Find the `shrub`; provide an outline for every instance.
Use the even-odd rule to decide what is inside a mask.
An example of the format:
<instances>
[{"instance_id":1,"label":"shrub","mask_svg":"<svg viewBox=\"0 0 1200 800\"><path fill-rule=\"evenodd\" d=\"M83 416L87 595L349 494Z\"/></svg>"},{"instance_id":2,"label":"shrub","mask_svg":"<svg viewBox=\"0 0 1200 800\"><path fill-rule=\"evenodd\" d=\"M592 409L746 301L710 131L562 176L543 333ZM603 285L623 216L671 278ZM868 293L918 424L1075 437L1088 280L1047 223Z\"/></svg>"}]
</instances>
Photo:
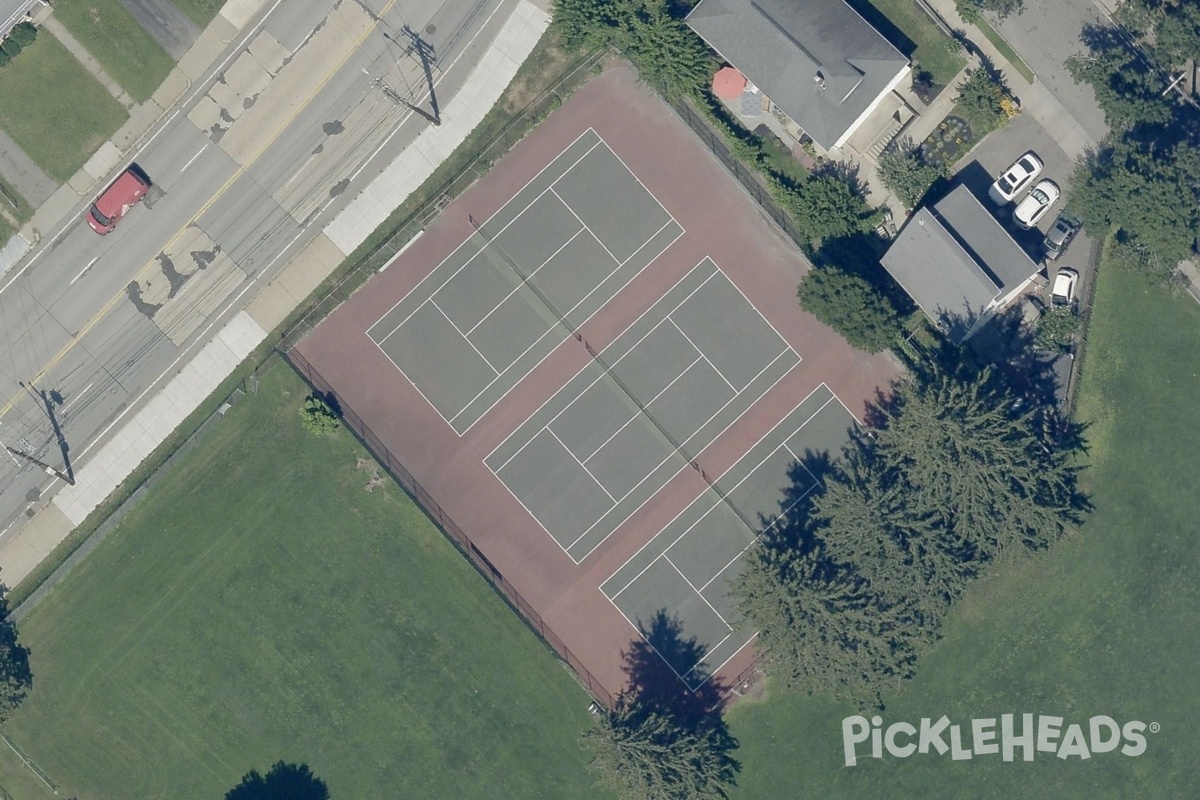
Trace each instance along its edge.
<instances>
[{"instance_id":1,"label":"shrub","mask_svg":"<svg viewBox=\"0 0 1200 800\"><path fill-rule=\"evenodd\" d=\"M0 45L0 50L2 50L8 55L10 59L18 56L25 46L19 40L9 37L4 40Z\"/></svg>"},{"instance_id":2,"label":"shrub","mask_svg":"<svg viewBox=\"0 0 1200 800\"><path fill-rule=\"evenodd\" d=\"M1067 351L1072 347L1075 335L1079 327L1079 319L1074 310L1064 306L1058 306L1045 311L1037 321L1035 339L1036 345L1046 350Z\"/></svg>"},{"instance_id":3,"label":"shrub","mask_svg":"<svg viewBox=\"0 0 1200 800\"><path fill-rule=\"evenodd\" d=\"M967 77L960 86L957 99L958 107L974 120L989 129L996 127L1008 118L1004 102L1009 96L1003 85L983 69L975 68L966 70Z\"/></svg>"},{"instance_id":4,"label":"shrub","mask_svg":"<svg viewBox=\"0 0 1200 800\"><path fill-rule=\"evenodd\" d=\"M797 294L802 308L836 331L855 348L871 353L882 352L894 343L901 327L900 317L889 299L874 288L866 280L832 266L812 270L801 282Z\"/></svg>"},{"instance_id":5,"label":"shrub","mask_svg":"<svg viewBox=\"0 0 1200 800\"><path fill-rule=\"evenodd\" d=\"M908 209L916 208L927 191L943 174L942 170L925 160L919 148L915 147L910 140L898 142L883 152L877 162L879 177L886 186L896 194Z\"/></svg>"},{"instance_id":6,"label":"shrub","mask_svg":"<svg viewBox=\"0 0 1200 800\"><path fill-rule=\"evenodd\" d=\"M324 399L316 395L307 398L300 412L303 427L310 432L318 435L330 432L337 429L340 425L336 410Z\"/></svg>"},{"instance_id":7,"label":"shrub","mask_svg":"<svg viewBox=\"0 0 1200 800\"><path fill-rule=\"evenodd\" d=\"M32 23L26 22L22 22L14 27L10 32L8 38L17 42L22 48L27 46L33 42L37 35L37 29Z\"/></svg>"}]
</instances>

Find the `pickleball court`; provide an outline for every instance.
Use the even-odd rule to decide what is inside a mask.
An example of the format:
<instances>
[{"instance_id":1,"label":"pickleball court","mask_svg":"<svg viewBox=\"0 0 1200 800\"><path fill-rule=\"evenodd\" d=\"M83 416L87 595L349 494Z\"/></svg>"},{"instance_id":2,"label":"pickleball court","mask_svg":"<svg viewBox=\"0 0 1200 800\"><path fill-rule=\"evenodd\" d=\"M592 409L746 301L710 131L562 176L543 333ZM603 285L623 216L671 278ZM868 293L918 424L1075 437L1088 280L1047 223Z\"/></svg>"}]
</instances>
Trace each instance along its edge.
<instances>
[{"instance_id":1,"label":"pickleball court","mask_svg":"<svg viewBox=\"0 0 1200 800\"><path fill-rule=\"evenodd\" d=\"M483 201L468 194L450 204L422 239L319 326L296 350L343 404L417 481L431 515L465 530L492 579L511 584L563 646L614 692L620 685L620 652L665 613L694 645L659 654L684 681L696 688L724 667L741 670L755 632L739 628L728 590L749 544L818 482L805 465L837 458L857 422L847 406L860 404L893 368L859 356L796 308L794 294L804 258L749 205L751 201L661 102L620 69L593 80L480 181ZM675 663L683 652L703 655L694 663Z\"/></svg>"}]
</instances>

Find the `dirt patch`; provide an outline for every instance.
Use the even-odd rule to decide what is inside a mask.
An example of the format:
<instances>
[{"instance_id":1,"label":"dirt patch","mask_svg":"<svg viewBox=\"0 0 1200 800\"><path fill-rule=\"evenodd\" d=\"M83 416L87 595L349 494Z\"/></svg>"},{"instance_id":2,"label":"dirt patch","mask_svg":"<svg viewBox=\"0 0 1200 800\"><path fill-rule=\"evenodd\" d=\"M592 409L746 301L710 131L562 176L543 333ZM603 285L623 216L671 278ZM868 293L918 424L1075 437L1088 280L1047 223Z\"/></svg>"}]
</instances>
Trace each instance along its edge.
<instances>
[{"instance_id":1,"label":"dirt patch","mask_svg":"<svg viewBox=\"0 0 1200 800\"><path fill-rule=\"evenodd\" d=\"M535 100L562 72L572 57L571 53L564 49L553 32L548 31L522 68L514 78L504 95L504 108L510 112L517 112Z\"/></svg>"}]
</instances>

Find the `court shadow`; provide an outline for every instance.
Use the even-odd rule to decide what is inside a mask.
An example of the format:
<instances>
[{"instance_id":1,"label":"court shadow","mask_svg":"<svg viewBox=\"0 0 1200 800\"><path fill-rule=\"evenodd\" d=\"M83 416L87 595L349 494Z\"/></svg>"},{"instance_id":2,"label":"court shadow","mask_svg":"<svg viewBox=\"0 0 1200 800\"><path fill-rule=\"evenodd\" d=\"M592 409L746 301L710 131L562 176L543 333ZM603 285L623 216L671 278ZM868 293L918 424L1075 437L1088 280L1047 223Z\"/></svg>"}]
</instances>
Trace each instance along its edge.
<instances>
[{"instance_id":1,"label":"court shadow","mask_svg":"<svg viewBox=\"0 0 1200 800\"><path fill-rule=\"evenodd\" d=\"M225 794L225 800L329 800L329 791L325 782L313 774L307 764L290 764L279 760L271 768L265 776L253 770L246 774L238 785Z\"/></svg>"}]
</instances>

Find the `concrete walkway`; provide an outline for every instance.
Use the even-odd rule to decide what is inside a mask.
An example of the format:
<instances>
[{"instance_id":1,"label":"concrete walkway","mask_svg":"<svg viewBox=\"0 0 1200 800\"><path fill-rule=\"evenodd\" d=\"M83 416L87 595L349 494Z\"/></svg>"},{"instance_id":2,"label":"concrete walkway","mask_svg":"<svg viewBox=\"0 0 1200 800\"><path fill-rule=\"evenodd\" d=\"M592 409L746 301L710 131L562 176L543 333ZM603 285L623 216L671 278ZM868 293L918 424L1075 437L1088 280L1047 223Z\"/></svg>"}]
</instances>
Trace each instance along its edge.
<instances>
[{"instance_id":1,"label":"concrete walkway","mask_svg":"<svg viewBox=\"0 0 1200 800\"><path fill-rule=\"evenodd\" d=\"M117 100L127 109L131 109L136 103L88 51L51 13L41 23L42 27L58 39L83 67L89 71L106 89Z\"/></svg>"},{"instance_id":2,"label":"concrete walkway","mask_svg":"<svg viewBox=\"0 0 1200 800\"><path fill-rule=\"evenodd\" d=\"M12 185L31 206L36 208L49 199L58 187L57 183L47 176L37 164L4 131L0 129L0 174L6 182Z\"/></svg>"},{"instance_id":3,"label":"concrete walkway","mask_svg":"<svg viewBox=\"0 0 1200 800\"><path fill-rule=\"evenodd\" d=\"M214 331L210 324L211 340L184 363L171 366L167 383L150 387L134 404L140 410L120 423L102 447L86 456L86 462L76 472L76 485L63 488L24 525L0 544L0 565L5 583L12 586L21 581L141 463L268 335L290 311L299 305L345 258L345 253L370 233L373 217L400 204L419 183L414 183L419 174L431 171L465 139L476 122L496 103L550 21L550 15L526 0L519 0L495 38L444 112L444 119L458 122L428 129L417 141L422 145L406 148L355 201L265 286L249 285L252 299L245 309ZM241 27L253 16L255 0L231 0L221 14Z\"/></svg>"},{"instance_id":4,"label":"concrete walkway","mask_svg":"<svg viewBox=\"0 0 1200 800\"><path fill-rule=\"evenodd\" d=\"M1068 156L1075 158L1084 153L1091 141L1083 126L1078 122L1041 82L1030 83L1014 68L976 26L965 21L958 14L953 0L926 0L929 4L951 28L964 31L972 46L986 57L1002 74L1010 90L1020 101L1022 113L1028 113L1053 137Z\"/></svg>"}]
</instances>

